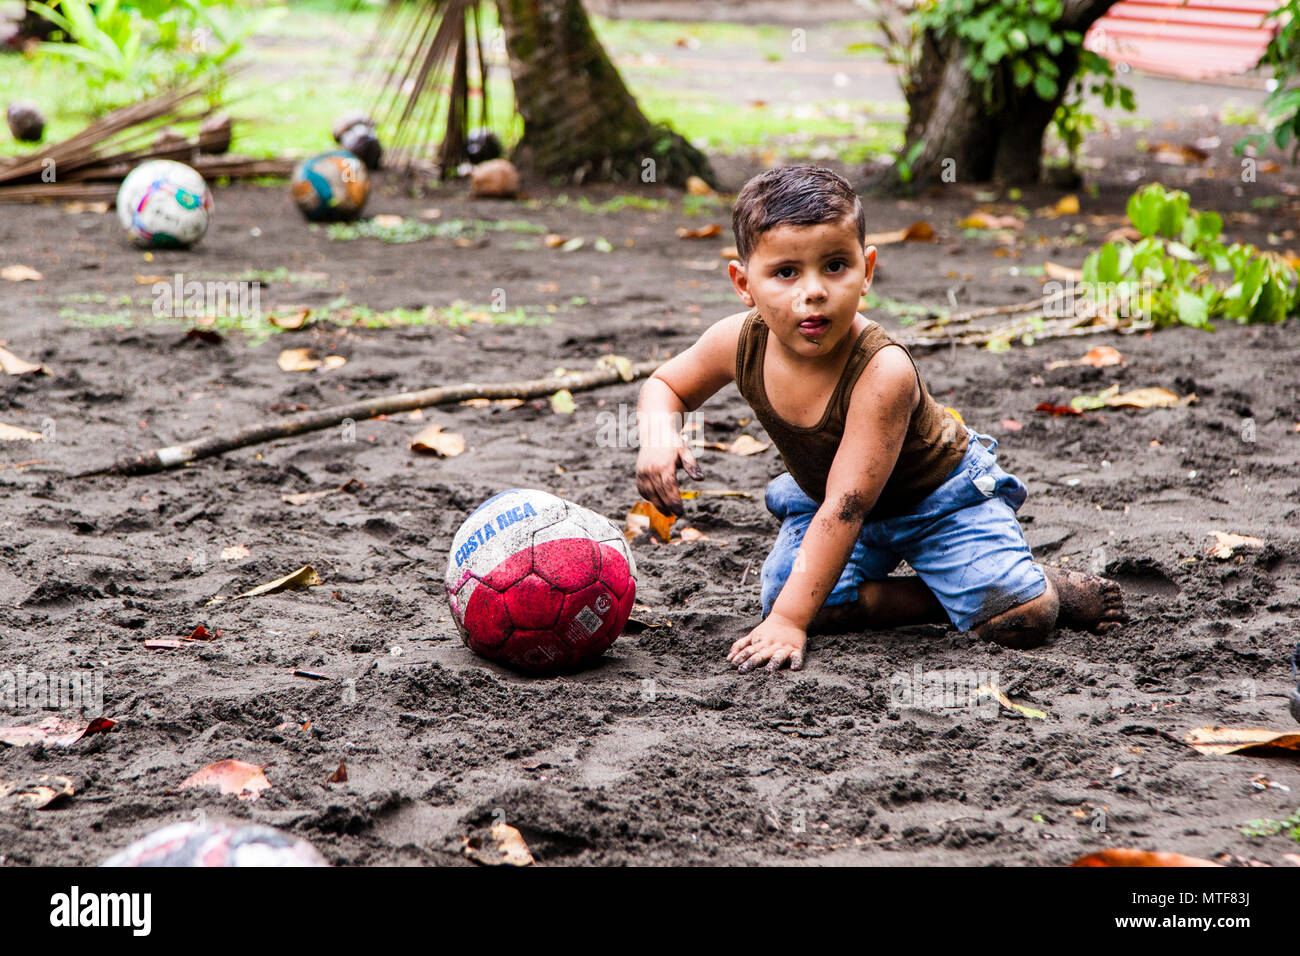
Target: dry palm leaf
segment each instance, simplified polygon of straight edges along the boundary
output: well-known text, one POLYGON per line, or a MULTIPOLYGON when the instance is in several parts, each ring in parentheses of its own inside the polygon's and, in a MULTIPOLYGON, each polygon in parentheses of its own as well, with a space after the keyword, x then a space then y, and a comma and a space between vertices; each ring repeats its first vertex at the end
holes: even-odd
POLYGON ((1184 738, 1189 745, 1201 753, 1209 755, 1225 755, 1243 753, 1258 756, 1268 756, 1281 755, 1300 756, 1300 732, 1275 731, 1262 728, 1230 728, 1215 726, 1193 728, 1184 738))

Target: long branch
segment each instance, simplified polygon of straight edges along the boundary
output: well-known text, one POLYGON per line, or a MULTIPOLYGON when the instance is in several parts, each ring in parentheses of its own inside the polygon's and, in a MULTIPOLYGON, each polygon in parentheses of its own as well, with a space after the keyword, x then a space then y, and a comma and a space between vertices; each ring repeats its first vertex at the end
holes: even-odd
POLYGON ((79 478, 110 474, 141 475, 164 471, 240 448, 336 426, 350 419, 355 421, 427 407, 454 403, 473 398, 501 399, 508 398, 529 398, 552 394, 562 389, 581 391, 649 376, 664 360, 648 360, 631 365, 624 375, 612 367, 516 382, 490 383, 467 383, 429 388, 418 391, 380 397, 304 413, 276 421, 257 424, 223 435, 218 435, 123 458, 109 465, 69 476, 79 478))

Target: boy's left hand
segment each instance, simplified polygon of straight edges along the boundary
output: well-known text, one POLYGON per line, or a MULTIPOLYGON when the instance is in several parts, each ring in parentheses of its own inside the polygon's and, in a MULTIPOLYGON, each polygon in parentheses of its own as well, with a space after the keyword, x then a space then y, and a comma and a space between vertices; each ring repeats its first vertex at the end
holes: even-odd
POLYGON ((727 660, 735 665, 742 674, 766 663, 766 670, 773 671, 788 663, 791 670, 800 670, 803 665, 803 653, 806 641, 806 630, 772 612, 764 621, 732 645, 727 660))

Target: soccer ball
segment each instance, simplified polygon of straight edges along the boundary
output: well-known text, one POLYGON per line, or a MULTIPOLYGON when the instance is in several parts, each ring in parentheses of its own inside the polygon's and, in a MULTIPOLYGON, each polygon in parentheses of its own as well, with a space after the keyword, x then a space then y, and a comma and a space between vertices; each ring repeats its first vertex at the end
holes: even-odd
POLYGON ((453 539, 444 581, 453 617, 464 642, 478 655, 528 672, 543 674, 572 670, 602 654, 623 629, 635 600, 636 563, 622 531, 605 517, 542 491, 514 489, 489 498, 463 523, 453 539))
POLYGON ((124 179, 117 196, 117 212, 120 223, 135 244, 146 247, 188 247, 199 241, 207 231, 213 208, 212 196, 202 176, 190 166, 170 160, 152 160, 138 166, 124 179))
POLYGON ((312 157, 298 164, 291 177, 291 194, 298 207, 310 221, 345 221, 357 218, 365 206, 369 192, 369 179, 364 163, 356 156, 344 150, 336 150, 312 157))
POLYGON ((245 823, 182 821, 154 831, 105 860, 101 865, 105 867, 282 867, 329 866, 327 862, 309 842, 267 826, 245 823))

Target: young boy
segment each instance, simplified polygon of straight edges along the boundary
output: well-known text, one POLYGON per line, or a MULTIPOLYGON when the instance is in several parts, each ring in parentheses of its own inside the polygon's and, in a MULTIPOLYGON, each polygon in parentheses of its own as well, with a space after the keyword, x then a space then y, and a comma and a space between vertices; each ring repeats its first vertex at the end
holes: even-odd
POLYGON ((733 380, 774 442, 788 471, 767 485, 766 506, 784 524, 761 574, 763 621, 732 646, 727 659, 741 671, 802 667, 807 633, 950 622, 959 629, 1014 648, 1042 644, 1057 624, 1103 632, 1127 620, 1118 585, 1094 576, 1036 565, 1014 515, 1028 495, 1024 484, 995 464, 996 440, 965 428, 929 395, 906 349, 856 309, 873 280, 876 247, 864 248, 865 214, 849 183, 831 171, 806 165, 773 169, 748 181, 738 197, 732 216, 739 258, 728 267, 735 291, 749 310, 717 321, 692 347, 665 363, 640 392, 637 488, 661 511, 683 514, 676 478, 678 463, 696 481, 704 477, 677 429, 668 426, 733 380), (905 559, 917 576, 888 576, 905 559))

